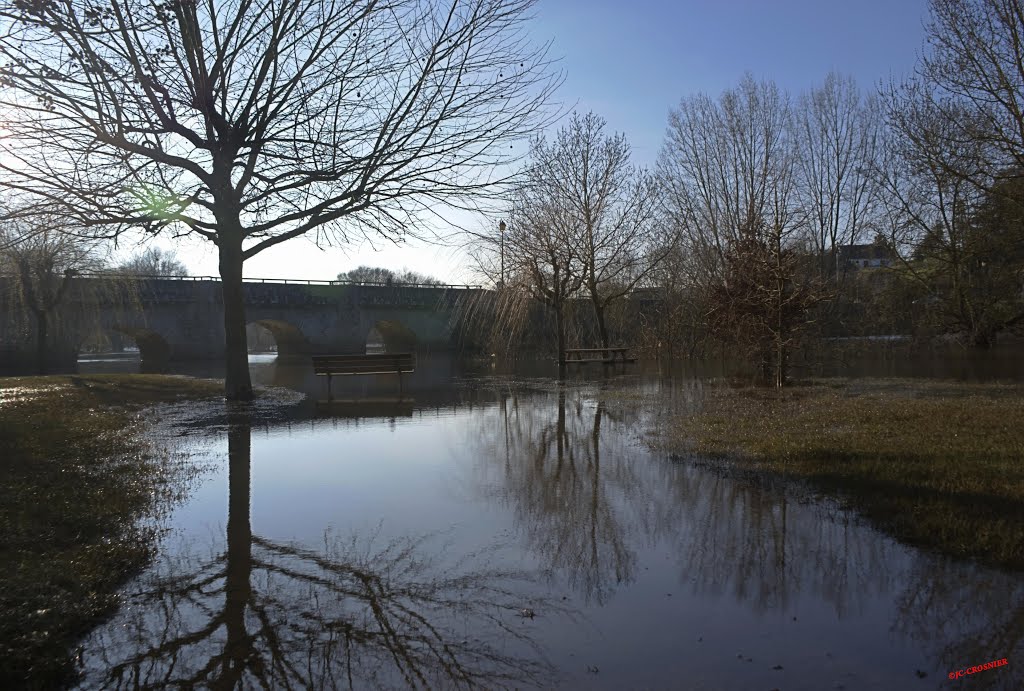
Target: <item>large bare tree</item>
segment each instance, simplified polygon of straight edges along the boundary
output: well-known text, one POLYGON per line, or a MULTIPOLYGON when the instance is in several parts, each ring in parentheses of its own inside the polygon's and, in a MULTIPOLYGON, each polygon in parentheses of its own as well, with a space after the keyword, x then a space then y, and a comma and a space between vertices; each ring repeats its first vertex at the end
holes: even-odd
POLYGON ((808 280, 797 254, 803 251, 807 238, 807 214, 799 194, 798 157, 790 99, 771 82, 757 82, 748 74, 737 88, 725 91, 716 103, 704 94, 685 99, 670 114, 667 136, 659 161, 660 174, 668 191, 669 209, 690 259, 692 282, 709 298, 708 315, 711 327, 732 344, 750 351, 779 387, 785 383, 788 355, 807 319, 807 310, 824 296, 808 280))
POLYGON ((96 233, 114 234, 135 226, 151 233, 196 234, 217 245, 223 288, 227 397, 242 400, 253 396, 247 367, 242 279, 243 261, 275 245, 310 233, 319 242, 345 242, 359 234, 395 238, 419 228, 443 207, 468 204, 504 179, 494 169, 514 152, 514 142, 536 128, 558 78, 548 77, 546 51, 528 43, 522 26, 535 0, 322 0, 60 0, 33 2, 0 1, 0 107, 6 131, 0 142, 2 182, 76 218, 96 233))
POLYGON ((971 344, 984 347, 993 344, 998 333, 1024 322, 1024 264, 1020 250, 1020 219, 1024 212, 1024 197, 1021 193, 1024 173, 1024 0, 932 0, 926 32, 927 42, 913 77, 884 91, 883 101, 891 138, 881 177, 886 186, 885 198, 892 243, 903 250, 902 273, 917 289, 922 310, 940 330, 964 335, 971 344))
POLYGON ((984 142, 956 140, 949 130, 959 126, 913 88, 887 99, 888 118, 892 134, 880 179, 884 182, 890 244, 900 250, 900 276, 917 296, 916 320, 942 332, 961 335, 969 344, 980 347, 993 346, 998 333, 1024 322, 1024 245, 1022 178, 1007 178, 988 190, 960 171, 984 171, 984 142))
POLYGON ((926 45, 912 79, 903 85, 905 97, 924 102, 941 127, 930 129, 930 135, 955 149, 970 141, 978 145, 985 165, 949 170, 953 174, 966 178, 975 184, 991 189, 996 179, 1008 173, 1016 178, 1024 168, 1024 60, 1021 55, 1024 42, 1024 0, 930 0, 930 21, 926 25, 926 45))
POLYGON ((666 188, 669 212, 682 235, 681 239, 700 267, 700 280, 713 281, 724 269, 725 253, 730 244, 740 240, 745 230, 754 227, 779 227, 791 234, 804 220, 797 212, 795 153, 792 131, 792 109, 789 97, 772 82, 757 82, 748 74, 735 89, 726 90, 717 101, 703 94, 685 98, 670 112, 668 129, 659 160, 659 173, 666 188))

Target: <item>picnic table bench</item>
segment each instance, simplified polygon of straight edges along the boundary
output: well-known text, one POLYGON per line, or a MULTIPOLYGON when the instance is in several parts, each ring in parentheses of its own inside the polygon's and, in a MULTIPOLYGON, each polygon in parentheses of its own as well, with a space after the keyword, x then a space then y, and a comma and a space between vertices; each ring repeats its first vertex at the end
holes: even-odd
POLYGON ((567 363, 583 363, 598 362, 606 364, 623 363, 634 363, 637 359, 628 357, 628 347, 610 347, 606 348, 583 348, 565 349, 560 362, 567 363))
POLYGON ((312 357, 315 375, 327 377, 328 398, 331 398, 331 377, 336 376, 392 374, 397 374, 399 378, 399 392, 402 387, 402 374, 415 372, 415 353, 379 353, 377 354, 359 354, 321 355, 312 357))

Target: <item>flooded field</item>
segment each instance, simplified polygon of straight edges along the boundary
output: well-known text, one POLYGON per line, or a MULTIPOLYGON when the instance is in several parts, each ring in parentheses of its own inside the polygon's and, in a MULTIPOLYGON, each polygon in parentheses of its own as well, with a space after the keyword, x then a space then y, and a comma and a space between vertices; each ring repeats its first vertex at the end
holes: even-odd
POLYGON ((674 460, 652 452, 642 441, 664 416, 699 404, 704 387, 701 379, 626 373, 559 380, 542 371, 512 375, 448 361, 421 368, 400 397, 393 376, 346 381, 327 403, 324 384, 303 367, 279 365, 269 357, 253 359, 254 380, 308 395, 280 393, 278 403, 233 408, 169 406, 155 424, 155 434, 201 470, 187 499, 168 514, 157 562, 129 586, 121 611, 84 641, 78 660, 84 688, 152 686, 362 688, 881 689, 960 688, 949 673, 1006 657, 1010 664, 971 676, 972 688, 1019 689, 1024 648, 1024 577, 928 554, 896 543, 833 504, 798 489, 726 474, 697 459, 674 460))

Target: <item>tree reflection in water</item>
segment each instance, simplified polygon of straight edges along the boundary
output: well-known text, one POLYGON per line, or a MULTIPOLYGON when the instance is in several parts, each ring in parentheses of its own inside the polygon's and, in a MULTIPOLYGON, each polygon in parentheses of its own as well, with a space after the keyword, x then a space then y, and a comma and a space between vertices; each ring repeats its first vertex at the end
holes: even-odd
MULTIPOLYGON (((916 641, 924 648, 932 651, 936 658, 950 662, 950 671, 1007 657, 1011 664, 1024 658, 1024 580, 1002 572, 962 573, 961 578, 950 578, 948 571, 923 561, 914 565, 910 586, 900 596, 894 629, 916 641)), ((1020 689, 1023 676, 1018 669, 1001 668, 972 680, 972 687, 1020 689)))
POLYGON ((398 540, 376 549, 372 539, 343 541, 325 537, 323 550, 274 542, 253 534, 250 521, 250 455, 251 415, 243 409, 232 414, 229 430, 229 499, 226 549, 204 560, 187 553, 165 563, 128 602, 116 621, 88 639, 83 655, 84 685, 91 687, 330 688, 462 688, 551 684, 552 670, 529 635, 531 627, 517 615, 524 608, 554 613, 567 611, 558 604, 526 595, 530 579, 525 572, 473 568, 484 555, 472 555, 440 566, 442 554, 426 555, 430 538, 398 540))
MULTIPOLYGON (((624 412, 613 410, 600 399, 593 405, 576 396, 568 406, 566 384, 559 382, 555 411, 539 396, 530 397, 528 405, 520 406, 518 392, 502 397, 500 407, 502 438, 493 439, 491 429, 477 439, 490 447, 484 452, 500 459, 504 472, 497 498, 512 508, 530 549, 541 556, 545 567, 562 577, 588 601, 603 604, 618 585, 630 583, 635 577, 636 557, 630 533, 646 520, 635 512, 643 512, 645 487, 630 464, 622 462, 621 445, 626 442, 624 412), (611 464, 603 462, 602 445, 614 444, 611 464)), ((484 425, 491 428, 495 420, 483 417, 484 425)))
MULTIPOLYGON (((881 606, 891 614, 887 629, 922 650, 938 669, 1024 654, 1024 584, 1019 577, 915 550, 884 536, 835 503, 788 484, 745 476, 697 458, 675 460, 649 456, 635 447, 637 436, 666 414, 664 409, 647 410, 618 397, 558 383, 554 391, 531 391, 513 387, 500 397, 498 409, 480 414, 471 441, 481 459, 482 487, 510 508, 527 546, 556 579, 563 580, 592 604, 606 604, 619 587, 633 582, 642 550, 653 545, 662 545, 677 561, 680 581, 697 600, 728 598, 758 615, 805 612, 809 605, 831 612, 836 622, 870 615, 881 606)), ((1004 673, 977 682, 996 688, 1013 688, 1012 676, 1004 673)), ((692 408, 691 396, 680 394, 681 406, 692 408)))

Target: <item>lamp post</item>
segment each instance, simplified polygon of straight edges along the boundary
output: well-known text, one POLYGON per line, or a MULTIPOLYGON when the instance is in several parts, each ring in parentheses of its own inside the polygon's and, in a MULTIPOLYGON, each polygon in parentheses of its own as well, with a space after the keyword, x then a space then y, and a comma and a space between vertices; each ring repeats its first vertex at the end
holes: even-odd
POLYGON ((504 237, 506 229, 506 223, 502 220, 498 225, 501 236, 500 237, 500 280, 499 284, 503 289, 504 285, 504 237))

